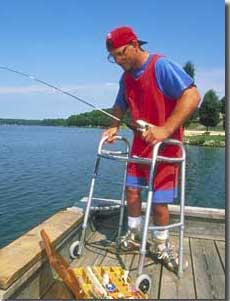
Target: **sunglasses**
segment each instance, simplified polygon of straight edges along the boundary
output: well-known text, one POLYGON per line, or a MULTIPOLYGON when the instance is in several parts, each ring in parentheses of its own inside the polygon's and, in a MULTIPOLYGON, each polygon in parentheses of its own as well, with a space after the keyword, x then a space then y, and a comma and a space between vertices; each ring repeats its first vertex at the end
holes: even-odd
POLYGON ((107 57, 107 58, 110 63, 116 63, 116 60, 119 58, 123 58, 126 54, 127 48, 132 45, 126 45, 120 52, 116 52, 118 53, 112 55, 110 52, 107 57))

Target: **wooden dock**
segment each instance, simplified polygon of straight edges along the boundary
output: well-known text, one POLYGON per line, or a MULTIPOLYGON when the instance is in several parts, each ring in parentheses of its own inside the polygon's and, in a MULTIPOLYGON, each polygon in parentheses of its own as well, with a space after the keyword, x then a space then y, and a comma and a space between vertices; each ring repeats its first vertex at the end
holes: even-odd
MULTIPOLYGON (((169 271, 159 263, 155 262, 151 254, 147 255, 144 268, 144 273, 147 273, 152 279, 152 286, 149 299, 225 299, 225 227, 224 220, 195 217, 186 218, 184 244, 184 256, 189 260, 189 266, 184 272, 183 277, 180 279, 173 273, 169 271)), ((115 242, 118 222, 118 217, 114 216, 96 220, 96 231, 91 233, 88 237, 83 256, 73 261, 71 267, 106 265, 119 265, 129 270, 133 281, 138 276, 137 271, 139 254, 118 254, 110 251, 109 246, 115 242)), ((48 293, 42 299, 48 299, 57 297, 57 290, 61 285, 56 283, 48 293)), ((60 298, 70 298, 69 293, 64 289, 62 285, 60 298)), ((178 233, 174 232, 170 232, 174 243, 178 244, 178 233)))

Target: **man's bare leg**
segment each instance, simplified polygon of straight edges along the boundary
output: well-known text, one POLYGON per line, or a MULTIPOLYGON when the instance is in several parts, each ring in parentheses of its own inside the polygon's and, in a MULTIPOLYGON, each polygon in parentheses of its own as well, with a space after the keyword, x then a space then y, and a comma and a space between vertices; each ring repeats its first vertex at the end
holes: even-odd
POLYGON ((128 211, 128 230, 126 234, 121 238, 121 248, 124 250, 139 250, 141 239, 142 218, 141 215, 141 206, 140 189, 129 187, 128 187, 126 191, 127 195, 128 211))

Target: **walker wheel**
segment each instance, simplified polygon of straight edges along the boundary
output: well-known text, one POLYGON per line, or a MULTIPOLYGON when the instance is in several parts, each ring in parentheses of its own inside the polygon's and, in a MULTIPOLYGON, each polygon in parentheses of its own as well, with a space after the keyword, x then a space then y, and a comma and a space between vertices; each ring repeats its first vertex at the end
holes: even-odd
POLYGON ((145 294, 149 293, 151 288, 151 279, 147 274, 143 274, 139 276, 138 277, 136 280, 135 284, 135 288, 145 294))
POLYGON ((77 258, 79 256, 78 252, 79 246, 79 241, 76 241, 72 243, 69 249, 70 257, 73 259, 77 258))

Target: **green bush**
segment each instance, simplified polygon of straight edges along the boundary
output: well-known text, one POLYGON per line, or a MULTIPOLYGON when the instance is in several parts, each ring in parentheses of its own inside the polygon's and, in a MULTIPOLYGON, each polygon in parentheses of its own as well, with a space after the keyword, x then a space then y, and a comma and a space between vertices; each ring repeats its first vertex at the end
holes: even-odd
POLYGON ((203 133, 205 134, 194 136, 189 136, 184 139, 185 144, 198 145, 203 146, 207 146, 224 147, 225 145, 225 136, 217 135, 210 135, 210 133, 203 133))

